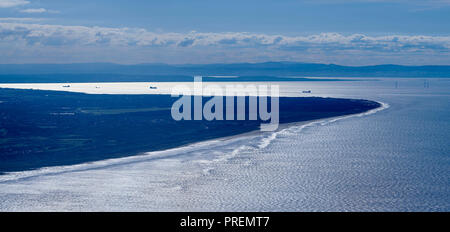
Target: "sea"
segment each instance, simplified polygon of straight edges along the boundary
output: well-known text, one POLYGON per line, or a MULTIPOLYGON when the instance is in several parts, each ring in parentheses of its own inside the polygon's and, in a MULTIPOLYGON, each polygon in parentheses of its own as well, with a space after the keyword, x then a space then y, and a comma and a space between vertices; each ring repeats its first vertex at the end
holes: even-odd
POLYGON ((304 122, 286 124, 276 132, 260 132, 256 131, 228 137, 212 139, 183 146, 133 156, 95 161, 72 165, 51 166, 33 170, 9 172, 0 176, 0 211, 450 211, 450 78, 355 78, 345 81, 332 79, 328 81, 279 82, 282 95, 301 97, 317 96, 323 97, 365 99, 380 102, 382 107, 363 113, 304 122))

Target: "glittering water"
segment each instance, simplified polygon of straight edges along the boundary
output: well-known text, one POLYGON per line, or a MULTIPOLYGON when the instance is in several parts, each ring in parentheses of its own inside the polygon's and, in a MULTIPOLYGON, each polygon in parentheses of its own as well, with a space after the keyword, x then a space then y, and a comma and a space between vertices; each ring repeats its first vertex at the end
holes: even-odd
POLYGON ((0 177, 0 210, 94 210, 126 210, 139 211, 196 210, 324 211, 450 211, 450 79, 428 79, 429 88, 425 88, 424 79, 380 79, 368 81, 334 82, 313 82, 282 84, 281 89, 287 95, 302 96, 301 90, 310 89, 314 95, 365 99, 381 101, 389 105, 386 109, 368 114, 293 125, 274 133, 252 133, 225 139, 204 142, 185 147, 138 156, 71 166, 55 167, 32 171, 13 173, 0 177))

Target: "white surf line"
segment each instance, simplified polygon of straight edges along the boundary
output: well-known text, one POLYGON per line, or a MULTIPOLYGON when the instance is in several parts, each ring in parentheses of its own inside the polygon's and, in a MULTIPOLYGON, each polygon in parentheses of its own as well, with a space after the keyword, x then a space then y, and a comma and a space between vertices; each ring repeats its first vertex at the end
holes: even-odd
MULTIPOLYGON (((0 175, 0 184, 8 182, 42 176, 56 175, 71 172, 79 172, 110 167, 118 165, 126 165, 140 162, 144 162, 159 159, 167 159, 182 155, 183 153, 192 152, 201 149, 207 149, 213 147, 226 145, 241 140, 255 136, 254 132, 249 132, 239 135, 198 142, 189 145, 163 150, 142 153, 144 155, 135 155, 127 157, 108 159, 78 164, 47 167, 45 167, 34 170, 14 172, 7 172, 3 175, 0 175)), ((381 106, 366 112, 330 118, 315 120, 300 126, 294 124, 293 125, 278 131, 272 132, 269 136, 261 138, 259 145, 257 145, 258 149, 263 149, 270 145, 272 141, 276 139, 278 135, 292 129, 297 129, 301 132, 304 128, 316 125, 325 125, 336 121, 353 117, 360 117, 374 114, 382 110, 389 108, 389 104, 377 101, 381 106)), ((241 145, 229 154, 224 156, 223 158, 211 160, 215 162, 228 160, 236 156, 238 152, 242 150, 243 146, 241 145)), ((264 136, 264 134, 259 134, 258 136, 264 136)))
MULTIPOLYGON (((195 143, 185 146, 164 150, 142 153, 146 155, 135 155, 126 157, 89 162, 78 164, 39 168, 35 170, 16 172, 8 172, 0 176, 0 182, 15 180, 26 178, 31 178, 35 176, 52 175, 67 172, 75 172, 94 169, 104 168, 109 166, 124 165, 139 162, 148 161, 152 159, 162 159, 180 155, 179 151, 186 149, 183 153, 193 151, 198 148, 202 147, 207 148, 219 142, 223 144, 224 141, 229 141, 230 144, 234 140, 225 137, 195 143)), ((387 103, 378 102, 383 106, 362 113, 351 115, 347 115, 340 117, 331 119, 321 119, 302 125, 302 128, 319 123, 323 125, 342 119, 352 117, 359 116, 359 117, 375 113, 389 107, 387 103)), ((83 92, 87 85, 91 88, 97 89, 99 83, 78 83, 83 85, 80 91, 69 91, 62 87, 61 83, 37 84, 39 85, 51 85, 61 89, 56 90, 58 91, 77 92, 83 92)), ((286 129, 274 132, 270 136, 261 138, 261 143, 257 146, 261 149, 267 147, 273 140, 277 138, 277 135, 286 129)), ((36 87, 35 84, 0 84, 0 88, 7 86, 7 88, 18 87, 27 89, 36 87)), ((135 85, 144 86, 146 91, 147 91, 146 85, 156 84, 155 83, 133 82, 126 83, 131 86, 135 85)), ((240 135, 234 135, 240 139, 247 137, 249 137, 244 135, 252 132, 248 132, 240 135)), ((177 84, 176 82, 165 82, 164 84, 170 87, 177 84)), ((116 83, 101 83, 115 85, 123 89, 120 85, 124 83, 116 83)), ((163 93, 151 92, 147 94, 165 94, 163 93)), ((234 157, 238 152, 234 152, 229 158, 234 157)), ((181 82, 184 84, 193 84, 190 82, 181 82)), ((53 90, 48 88, 44 90, 53 90)))
POLYGON ((336 118, 329 121, 328 123, 334 122, 342 119, 354 117, 361 117, 377 113, 378 112, 386 109, 390 107, 390 105, 386 103, 378 101, 374 101, 380 104, 381 106, 371 110, 361 113, 347 115, 336 118))
MULTIPOLYGON (((347 115, 329 118, 315 120, 305 124, 303 124, 299 126, 294 124, 295 125, 290 126, 279 131, 273 132, 272 131, 272 135, 262 139, 261 144, 257 147, 261 148, 265 148, 270 145, 271 142, 276 139, 278 135, 282 133, 292 129, 298 127, 299 132, 303 130, 305 128, 310 127, 316 125, 325 125, 341 120, 354 117, 361 117, 370 115, 386 109, 390 107, 390 105, 386 103, 378 101, 374 101, 380 104, 381 106, 371 110, 365 112, 347 115)), ((300 123, 302 122, 297 122, 300 123)))
POLYGON ((160 159, 167 159, 179 156, 189 152, 193 152, 199 150, 209 149, 213 147, 222 146, 254 136, 256 136, 250 132, 248 132, 243 134, 202 141, 183 146, 168 149, 149 152, 145 152, 140 155, 136 155, 125 157, 108 159, 77 164, 46 167, 33 170, 13 172, 5 172, 5 174, 0 176, 0 184, 12 181, 17 181, 22 179, 26 179, 41 176, 54 175, 71 172, 78 172, 104 168, 120 165, 126 165, 141 162, 143 162, 160 159))
MULTIPOLYGON (((230 160, 237 156, 240 151, 247 150, 251 151, 263 149, 269 146, 279 135, 294 129, 296 129, 296 133, 302 132, 304 128, 312 127, 317 125, 321 126, 329 124, 337 121, 354 117, 361 117, 370 115, 391 107, 386 103, 377 101, 381 106, 371 110, 365 112, 347 115, 329 118, 314 120, 308 123, 301 122, 293 123, 292 125, 278 131, 272 132, 265 132, 271 134, 267 136, 263 136, 266 134, 262 134, 259 143, 256 147, 249 145, 241 145, 235 149, 227 155, 226 154, 221 158, 216 159, 208 161, 205 161, 209 163, 220 162, 230 160)), ((207 175, 215 168, 209 167, 204 170, 204 174, 207 175)))

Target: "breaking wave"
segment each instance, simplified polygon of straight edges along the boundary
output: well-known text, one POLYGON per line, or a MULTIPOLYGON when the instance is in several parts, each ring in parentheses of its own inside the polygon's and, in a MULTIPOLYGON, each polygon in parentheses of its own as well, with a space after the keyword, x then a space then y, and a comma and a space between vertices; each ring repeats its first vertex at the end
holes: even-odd
POLYGON ((137 164, 143 162, 149 162, 167 159, 177 159, 187 161, 180 164, 188 162, 195 163, 194 168, 200 168, 201 175, 208 175, 214 168, 214 163, 226 162, 234 158, 243 152, 252 152, 267 148, 276 139, 280 136, 290 136, 288 134, 299 133, 306 128, 321 125, 326 125, 344 119, 355 117, 361 117, 373 114, 390 107, 387 103, 379 102, 381 106, 366 112, 361 113, 306 122, 293 123, 286 126, 286 127, 275 132, 253 132, 235 136, 200 142, 185 146, 161 151, 148 152, 143 154, 129 157, 110 159, 73 165, 49 167, 42 168, 34 170, 17 172, 10 172, 0 176, 0 184, 35 178, 45 176, 50 176, 74 172, 78 172, 137 164))

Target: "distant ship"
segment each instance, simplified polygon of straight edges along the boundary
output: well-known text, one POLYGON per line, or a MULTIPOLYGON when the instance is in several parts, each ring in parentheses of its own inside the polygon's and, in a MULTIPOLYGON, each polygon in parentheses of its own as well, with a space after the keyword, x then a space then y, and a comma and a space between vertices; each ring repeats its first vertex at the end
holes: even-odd
POLYGON ((157 89, 157 87, 155 86, 150 86, 149 89, 157 89))
POLYGON ((309 90, 306 90, 302 91, 302 93, 311 93, 313 91, 309 90))
POLYGON ((70 85, 63 85, 62 87, 66 88, 70 87, 70 85))

